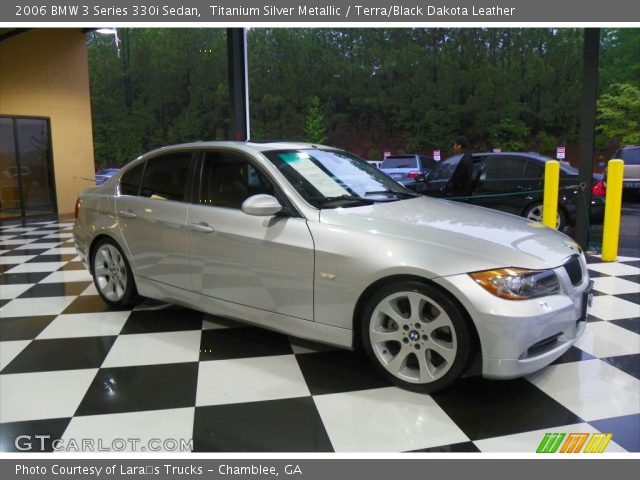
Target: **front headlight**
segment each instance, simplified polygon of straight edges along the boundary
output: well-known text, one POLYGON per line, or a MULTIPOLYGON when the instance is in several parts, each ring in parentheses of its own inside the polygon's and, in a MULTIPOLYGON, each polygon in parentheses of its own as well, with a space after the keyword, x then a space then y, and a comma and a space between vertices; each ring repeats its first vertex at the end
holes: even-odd
POLYGON ((471 273, 469 274, 476 282, 492 294, 504 299, 517 300, 523 300, 555 294, 559 292, 560 286, 557 276, 552 270, 535 271, 516 268, 507 268, 471 273))

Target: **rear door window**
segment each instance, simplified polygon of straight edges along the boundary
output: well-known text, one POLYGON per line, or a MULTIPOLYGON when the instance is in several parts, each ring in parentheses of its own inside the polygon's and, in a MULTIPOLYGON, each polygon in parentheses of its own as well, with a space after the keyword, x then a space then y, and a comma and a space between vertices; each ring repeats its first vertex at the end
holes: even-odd
POLYGON ((527 161, 525 167, 524 173, 524 177, 528 179, 538 179, 543 177, 544 172, 544 168, 541 164, 534 161, 527 161))
POLYGON ((184 201, 187 187, 187 181, 190 163, 192 156, 192 151, 186 151, 184 152, 176 152, 165 154, 148 159, 144 173, 140 191, 140 195, 154 199, 161 200, 184 201))
POLYGON ((525 160, 517 157, 499 156, 488 156, 485 161, 483 171, 483 179, 488 181, 493 180, 501 180, 523 178, 525 165, 525 160))
POLYGON ((146 162, 142 162, 129 170, 123 175, 120 181, 120 188, 119 186, 120 195, 131 195, 135 196, 139 194, 139 189, 145 165, 146 162))

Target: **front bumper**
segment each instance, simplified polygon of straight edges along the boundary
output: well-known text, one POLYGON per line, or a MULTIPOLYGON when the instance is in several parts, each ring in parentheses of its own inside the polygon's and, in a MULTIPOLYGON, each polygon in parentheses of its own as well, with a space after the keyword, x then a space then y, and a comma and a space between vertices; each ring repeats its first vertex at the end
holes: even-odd
POLYGON ((586 326, 586 310, 589 299, 591 284, 588 278, 586 262, 582 259, 583 279, 576 287, 572 285, 563 266, 555 269, 561 284, 561 292, 555 295, 522 301, 517 301, 501 299, 491 294, 466 275, 458 275, 434 280, 453 293, 463 304, 469 313, 478 333, 482 354, 482 375, 487 378, 504 379, 520 377, 534 372, 551 363, 569 349, 582 334, 586 326))

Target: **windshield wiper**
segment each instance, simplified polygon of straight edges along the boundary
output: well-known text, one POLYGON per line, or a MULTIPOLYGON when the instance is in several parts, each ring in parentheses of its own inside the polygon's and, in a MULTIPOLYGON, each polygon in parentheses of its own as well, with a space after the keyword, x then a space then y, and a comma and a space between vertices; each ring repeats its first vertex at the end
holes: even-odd
POLYGON ((339 201, 343 201, 361 203, 367 205, 373 203, 373 200, 367 199, 357 196, 345 194, 337 196, 329 197, 314 197, 313 200, 317 200, 322 204, 330 203, 339 201))
POLYGON ((388 194, 398 196, 413 197, 417 197, 421 195, 416 193, 410 192, 402 192, 390 190, 381 190, 379 191, 371 191, 365 192, 365 196, 369 195, 388 194))

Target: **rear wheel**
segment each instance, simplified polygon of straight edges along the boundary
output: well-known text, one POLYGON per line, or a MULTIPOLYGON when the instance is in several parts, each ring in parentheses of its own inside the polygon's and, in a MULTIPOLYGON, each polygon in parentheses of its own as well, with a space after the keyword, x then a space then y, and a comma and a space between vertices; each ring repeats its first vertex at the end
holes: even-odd
MULTIPOLYGON (((536 203, 529 206, 525 211, 523 215, 526 218, 532 221, 542 223, 543 217, 543 203, 536 203)), ((556 229, 562 232, 567 225, 565 215, 562 209, 558 208, 557 212, 556 221, 556 229)))
POLYGON ((107 304, 116 307, 128 307, 134 305, 138 300, 138 296, 132 272, 128 262, 124 254, 117 244, 111 239, 106 238, 99 241, 93 250, 92 263, 92 270, 94 282, 99 294, 107 304))
POLYGON ((429 393, 439 390, 449 385, 464 373, 472 354, 472 332, 462 312, 450 298, 435 288, 417 281, 402 281, 379 290, 367 303, 361 323, 361 338, 368 355, 382 373, 395 384, 406 389, 429 393))

